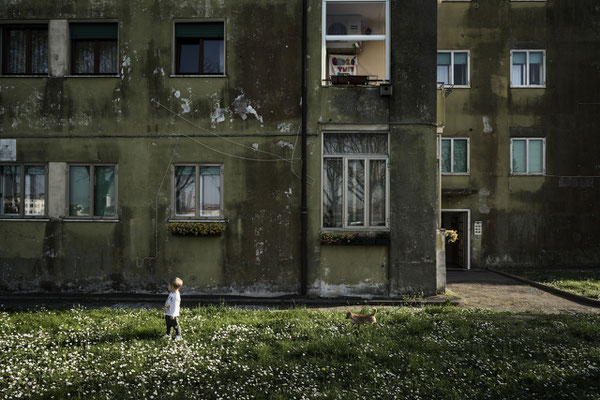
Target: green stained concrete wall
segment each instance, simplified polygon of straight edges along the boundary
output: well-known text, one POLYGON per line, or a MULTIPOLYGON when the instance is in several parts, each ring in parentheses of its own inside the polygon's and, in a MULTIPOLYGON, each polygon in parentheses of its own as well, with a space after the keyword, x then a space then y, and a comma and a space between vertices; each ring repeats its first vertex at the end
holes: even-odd
POLYGON ((470 137, 470 176, 443 176, 443 209, 471 209, 471 221, 483 221, 483 236, 472 240, 472 266, 505 265, 534 266, 597 266, 600 261, 600 251, 594 232, 599 222, 597 201, 599 193, 597 150, 600 144, 596 134, 596 118, 598 111, 598 56, 600 49, 600 16, 596 1, 555 0, 543 2, 512 2, 499 0, 464 3, 445 2, 439 8, 438 48, 445 50, 471 50, 471 89, 455 88, 446 100, 445 137, 470 137), (510 49, 546 49, 546 89, 510 88, 510 49), (546 176, 510 176, 510 139, 520 137, 546 137, 546 176))
MULTIPOLYGON (((364 246, 322 246, 316 233, 321 229, 320 210, 321 204, 320 188, 321 160, 311 156, 308 173, 314 180, 309 191, 309 246, 310 256, 309 281, 311 290, 317 293, 325 288, 338 292, 342 286, 352 287, 352 292, 359 295, 381 295, 392 296, 420 293, 436 293, 436 271, 439 266, 436 262, 436 211, 439 206, 436 194, 437 171, 436 166, 436 108, 435 65, 432 61, 436 53, 436 1, 415 1, 391 2, 392 53, 391 58, 391 71, 392 97, 380 96, 378 88, 350 87, 320 87, 321 72, 319 64, 309 64, 309 103, 317 107, 309 107, 309 129, 320 136, 309 141, 309 151, 312 156, 321 154, 321 134, 332 124, 348 124, 344 130, 357 131, 353 124, 383 124, 390 135, 390 244, 387 248, 364 246), (334 259, 340 260, 341 268, 324 268, 334 259), (371 276, 368 286, 363 276, 371 276)), ((309 43, 320 41, 320 19, 313 18, 309 28, 309 43)), ((311 60, 321 60, 321 48, 316 46, 309 49, 311 60)), ((319 15, 321 9, 321 1, 310 1, 311 11, 319 15)))
MULTIPOLYGON (((53 216, 47 221, 0 221, 0 290, 145 291, 163 290, 165 279, 180 274, 189 293, 265 295, 294 294, 300 292, 300 142, 297 136, 301 123, 301 1, 271 0, 245 1, 90 1, 45 2, 24 0, 0 2, 0 21, 5 22, 20 20, 119 21, 118 77, 0 77, 0 138, 16 139, 18 163, 118 163, 118 220, 113 222, 76 222, 53 216), (214 163, 223 165, 223 208, 226 230, 220 237, 182 237, 170 235, 164 226, 172 215, 172 163, 214 163), (173 77, 173 20, 223 18, 226 26, 225 77, 173 77)), ((321 87, 321 0, 309 0, 309 41, 308 102, 309 295, 387 295, 436 291, 435 230, 436 191, 435 112, 435 0, 392 1, 392 97, 380 96, 378 87, 321 87), (385 125, 390 134, 390 246, 323 246, 319 243, 321 196, 321 139, 323 123, 348 124, 385 125)), ((48 197, 64 200, 65 193, 52 193, 48 197)))

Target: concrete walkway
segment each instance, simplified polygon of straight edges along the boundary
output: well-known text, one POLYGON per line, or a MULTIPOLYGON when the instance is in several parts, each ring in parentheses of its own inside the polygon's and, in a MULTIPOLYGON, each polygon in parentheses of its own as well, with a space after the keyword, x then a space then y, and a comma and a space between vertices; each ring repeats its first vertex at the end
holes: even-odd
POLYGON ((470 270, 447 270, 447 284, 446 289, 448 293, 459 297, 465 301, 460 307, 477 308, 487 308, 497 311, 550 313, 600 313, 600 308, 577 303, 535 288, 508 277, 487 270, 474 269, 470 270))

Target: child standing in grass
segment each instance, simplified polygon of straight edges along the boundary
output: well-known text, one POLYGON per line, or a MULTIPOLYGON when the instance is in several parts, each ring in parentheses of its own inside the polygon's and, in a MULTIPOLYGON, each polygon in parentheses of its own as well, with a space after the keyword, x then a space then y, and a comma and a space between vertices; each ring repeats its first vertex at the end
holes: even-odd
POLYGON ((174 328, 176 334, 175 339, 177 341, 182 339, 179 323, 180 305, 180 296, 179 289, 183 286, 183 281, 179 278, 175 276, 168 285, 168 289, 170 293, 163 308, 166 322, 166 333, 162 338, 170 338, 171 328, 174 328))

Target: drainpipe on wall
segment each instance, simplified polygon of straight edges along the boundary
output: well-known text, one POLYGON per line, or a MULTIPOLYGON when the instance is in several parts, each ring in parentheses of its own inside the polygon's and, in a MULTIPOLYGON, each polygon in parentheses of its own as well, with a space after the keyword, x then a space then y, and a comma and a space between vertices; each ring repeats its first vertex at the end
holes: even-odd
POLYGON ((302 131, 301 132, 301 162, 302 166, 301 177, 301 247, 300 251, 301 271, 301 286, 300 293, 303 297, 307 295, 307 284, 308 252, 307 245, 308 223, 307 196, 307 18, 308 0, 303 0, 302 5, 302 69, 301 122, 302 131))

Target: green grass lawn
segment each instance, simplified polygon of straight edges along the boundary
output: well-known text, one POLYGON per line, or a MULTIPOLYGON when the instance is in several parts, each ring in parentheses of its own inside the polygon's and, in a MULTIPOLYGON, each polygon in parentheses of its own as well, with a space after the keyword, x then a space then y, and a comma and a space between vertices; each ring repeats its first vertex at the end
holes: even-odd
POLYGON ((216 307, 183 309, 181 320, 184 340, 179 342, 162 339, 164 319, 158 310, 132 309, 77 309, 62 311, 2 312, 0 316, 0 398, 117 399, 387 399, 600 399, 600 315, 521 315, 457 309, 452 307, 413 309, 383 309, 378 312, 378 325, 351 329, 342 312, 297 309, 288 311, 254 311, 216 307))
POLYGON ((600 269, 588 270, 540 269, 511 268, 504 271, 519 276, 544 284, 577 294, 595 299, 600 299, 600 269))

